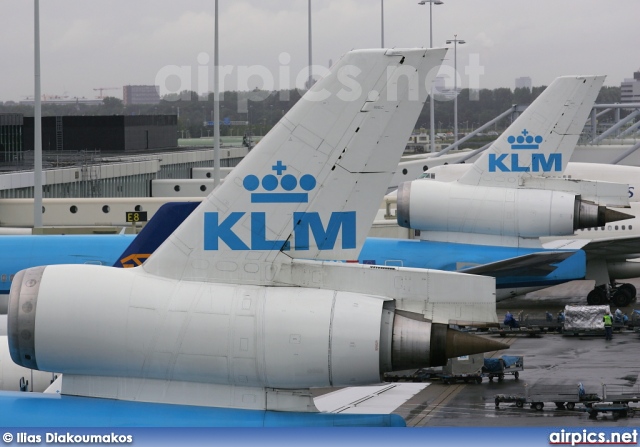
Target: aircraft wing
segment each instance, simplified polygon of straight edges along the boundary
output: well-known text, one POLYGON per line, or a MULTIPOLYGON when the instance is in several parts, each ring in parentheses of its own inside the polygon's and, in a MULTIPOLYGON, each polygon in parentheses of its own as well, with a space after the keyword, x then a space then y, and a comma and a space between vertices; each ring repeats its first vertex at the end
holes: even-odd
POLYGON ((555 251, 551 252, 538 252, 507 259, 461 270, 464 273, 483 275, 497 278, 512 277, 519 277, 546 276, 557 269, 557 265, 576 253, 575 251, 555 251))
MULTIPOLYGON (((614 237, 591 240, 579 240, 585 242, 581 249, 585 251, 588 258, 602 257, 609 258, 629 259, 633 258, 640 257, 640 236, 630 236, 626 237, 614 237)), ((574 239, 570 242, 576 242, 574 239)))
POLYGON ((390 414, 401 405, 427 387, 429 383, 390 383, 372 386, 350 387, 341 389, 315 398, 314 402, 319 411, 327 413, 362 414, 390 414))

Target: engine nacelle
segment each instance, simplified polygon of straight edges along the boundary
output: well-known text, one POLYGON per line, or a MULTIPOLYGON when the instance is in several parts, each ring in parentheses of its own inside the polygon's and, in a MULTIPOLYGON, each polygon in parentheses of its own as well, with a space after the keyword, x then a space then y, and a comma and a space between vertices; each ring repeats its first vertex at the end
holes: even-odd
POLYGON ((608 261, 606 265, 610 278, 617 279, 623 279, 636 278, 640 276, 640 261, 636 260, 630 260, 608 261))
POLYGON ((474 186, 453 182, 442 182, 425 179, 400 184, 397 195, 397 218, 399 226, 427 231, 471 233, 523 237, 534 237, 572 235, 576 229, 600 226, 606 224, 608 211, 605 207, 581 200, 580 196, 562 191, 534 189, 474 186))
POLYGON ((149 275, 139 268, 123 269, 86 265, 54 265, 27 269, 16 274, 10 294, 8 325, 9 345, 13 361, 25 367, 74 375, 125 377, 260 387, 289 388, 353 385, 379 382, 381 374, 388 371, 446 364, 447 358, 493 350, 495 342, 453 330, 442 324, 432 324, 419 314, 394 310, 394 301, 351 292, 293 287, 242 286, 171 280, 149 275))

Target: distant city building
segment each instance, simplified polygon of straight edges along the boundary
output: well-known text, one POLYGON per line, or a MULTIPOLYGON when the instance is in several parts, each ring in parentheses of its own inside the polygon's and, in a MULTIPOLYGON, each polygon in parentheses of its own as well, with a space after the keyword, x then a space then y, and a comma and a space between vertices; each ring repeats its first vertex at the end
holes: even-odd
POLYGON ((621 84, 621 103, 636 103, 640 102, 640 71, 635 71, 633 79, 625 79, 621 84))
POLYGON ((23 114, 0 114, 0 161, 8 162, 9 161, 16 161, 22 159, 23 147, 23 138, 22 134, 23 122, 23 114))
POLYGON ((160 104, 159 86, 147 85, 128 85, 123 87, 123 101, 124 105, 154 104, 160 104))
POLYGON ((515 79, 515 87, 516 89, 521 88, 525 88, 531 90, 532 86, 532 81, 530 77, 520 77, 515 79))

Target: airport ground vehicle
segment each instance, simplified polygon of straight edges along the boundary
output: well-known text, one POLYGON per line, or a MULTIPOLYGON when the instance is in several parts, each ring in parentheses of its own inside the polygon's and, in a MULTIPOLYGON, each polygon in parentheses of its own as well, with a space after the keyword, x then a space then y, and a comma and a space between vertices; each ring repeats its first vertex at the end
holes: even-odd
POLYGON ((602 391, 602 402, 597 403, 592 405, 586 409, 591 419, 595 419, 601 413, 611 413, 614 419, 622 417, 633 417, 637 410, 629 404, 640 402, 640 385, 629 386, 616 384, 603 384, 602 391))
POLYGON ((589 419, 596 419, 599 413, 611 413, 614 419, 617 419, 621 417, 633 417, 635 413, 635 408, 630 407, 628 403, 596 403, 585 409, 589 414, 589 419))
POLYGON ((543 410, 545 402, 554 402, 557 408, 565 408, 571 410, 575 408, 576 404, 582 404, 591 419, 595 419, 601 413, 611 413, 614 419, 622 417, 632 417, 637 410, 629 404, 640 402, 640 385, 603 384, 601 395, 587 393, 581 383, 577 385, 561 385, 541 383, 530 387, 525 386, 525 394, 509 395, 499 394, 495 396, 495 406, 499 407, 500 403, 513 402, 517 407, 522 408, 526 403, 536 410, 543 410))
POLYGON ((515 403, 516 407, 521 408, 527 403, 533 409, 540 411, 544 408, 544 403, 553 402, 557 408, 565 408, 570 410, 575 408, 576 404, 581 403, 588 407, 601 400, 600 396, 586 392, 582 384, 574 385, 565 385, 547 384, 543 383, 530 386, 525 385, 525 390, 524 394, 516 394, 512 395, 500 394, 495 395, 495 406, 499 407, 500 403, 515 403))
POLYGON ((473 382, 481 384, 483 376, 482 369, 484 365, 484 358, 482 353, 454 358, 448 360, 446 365, 441 367, 425 368, 420 369, 410 374, 385 375, 385 380, 394 382, 400 380, 418 382, 440 379, 444 384, 448 384, 460 381, 467 383, 473 382))
POLYGON ((506 324, 500 324, 500 326, 496 328, 489 328, 490 333, 499 335, 502 337, 519 335, 536 336, 548 332, 560 332, 562 328, 562 321, 558 321, 555 317, 550 320, 542 316, 538 318, 530 315, 524 315, 523 311, 519 311, 515 317, 517 324, 514 328, 506 324))
POLYGON ((407 381, 418 382, 434 380, 441 380, 445 384, 455 383, 461 381, 465 383, 481 383, 485 377, 492 381, 495 377, 501 382, 506 375, 510 374, 514 376, 515 380, 519 380, 519 372, 524 370, 524 361, 522 356, 509 356, 505 355, 499 358, 483 358, 483 354, 477 354, 466 356, 450 359, 444 367, 424 368, 418 370, 411 374, 397 375, 385 375, 386 381, 407 381))
POLYGON ((417 376, 426 379, 430 379, 437 378, 441 379, 444 384, 449 384, 461 381, 468 383, 472 382, 481 383, 483 378, 482 371, 484 360, 483 354, 472 355, 460 357, 448 360, 447 364, 441 368, 442 372, 433 372, 433 368, 425 368, 417 371, 417 376))
MULTIPOLYGON (((604 331, 602 320, 603 312, 610 306, 566 306, 561 313, 562 317, 549 314, 547 317, 542 313, 527 313, 519 312, 517 319, 520 327, 512 328, 502 324, 497 328, 489 328, 489 333, 503 337, 519 335, 538 336, 547 333, 562 333, 566 335, 601 335, 604 331)), ((626 329, 637 330, 640 325, 640 310, 633 310, 628 317, 618 310, 620 317, 613 311, 614 317, 613 330, 618 331, 626 329)))
POLYGON ((507 326, 500 326, 502 327, 496 328, 490 328, 489 333, 498 335, 501 337, 511 336, 522 335, 533 337, 541 335, 548 331, 538 326, 526 326, 522 325, 516 328, 511 328, 507 326))

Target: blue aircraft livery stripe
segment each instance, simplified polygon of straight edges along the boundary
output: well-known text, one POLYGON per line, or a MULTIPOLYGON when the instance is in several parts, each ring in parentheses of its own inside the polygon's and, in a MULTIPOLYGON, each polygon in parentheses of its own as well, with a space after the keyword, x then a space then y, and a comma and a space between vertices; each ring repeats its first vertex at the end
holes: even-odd
POLYGON ((535 144, 515 144, 511 146, 511 149, 516 150, 527 149, 527 150, 531 149, 534 150, 539 149, 539 145, 535 144))
POLYGON ((134 240, 135 235, 95 235, 1 235, 0 240, 0 251, 5 255, 4 260, 0 262, 0 295, 4 295, 0 302, 0 310, 3 306, 2 303, 6 303, 4 296, 9 293, 14 274, 21 270, 36 266, 59 264, 78 264, 113 265, 122 253, 134 240))
POLYGON ((6 392, 0 395, 0 411, 3 427, 337 427, 401 427, 406 426, 404 419, 397 414, 349 414, 282 412, 259 410, 249 410, 154 403, 135 402, 40 393, 6 392))
POLYGON ((251 202, 254 203, 308 203, 308 193, 251 193, 251 202))

